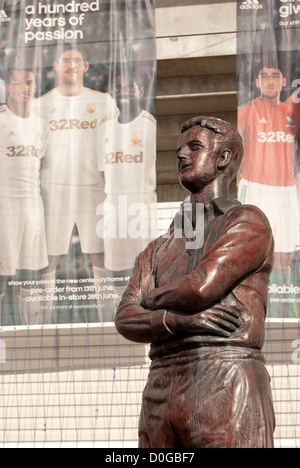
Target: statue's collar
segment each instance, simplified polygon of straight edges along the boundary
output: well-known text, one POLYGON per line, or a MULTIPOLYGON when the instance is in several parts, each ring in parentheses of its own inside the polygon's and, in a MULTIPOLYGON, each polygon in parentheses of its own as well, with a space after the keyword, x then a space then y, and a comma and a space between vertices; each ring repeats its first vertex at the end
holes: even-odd
MULTIPOLYGON (((205 223, 209 223, 217 218, 221 216, 234 207, 241 205, 237 200, 224 197, 215 199, 208 203, 204 205, 205 223)), ((185 227, 190 226, 194 229, 196 221, 195 218, 192 222, 192 205, 190 202, 190 196, 184 200, 181 209, 177 214, 175 218, 177 221, 177 226, 181 226, 184 221, 185 227)))
POLYGON ((218 198, 213 200, 210 204, 214 206, 219 211, 224 214, 232 208, 241 204, 238 200, 233 199, 224 197, 220 198, 218 198))
MULTIPOLYGON (((225 197, 221 197, 213 200, 205 205, 205 209, 206 211, 210 211, 219 212, 220 214, 224 214, 232 208, 241 204, 238 200, 225 197)), ((184 201, 182 205, 184 211, 190 211, 191 209, 190 201, 190 197, 187 197, 184 201)))

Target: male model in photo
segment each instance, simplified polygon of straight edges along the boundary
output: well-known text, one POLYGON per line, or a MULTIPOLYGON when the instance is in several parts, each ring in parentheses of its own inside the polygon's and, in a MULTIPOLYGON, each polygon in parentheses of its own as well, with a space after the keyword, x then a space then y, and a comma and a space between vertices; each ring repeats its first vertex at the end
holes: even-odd
POLYGON ((138 258, 132 279, 116 314, 116 327, 123 336, 132 341, 151 344, 150 355, 152 362, 146 387, 144 391, 139 427, 139 447, 144 448, 260 448, 273 446, 274 415, 269 376, 265 368, 261 350, 264 342, 264 325, 266 314, 268 284, 273 262, 273 236, 268 220, 258 207, 244 206, 229 197, 229 185, 235 176, 243 156, 242 138, 230 124, 210 117, 198 117, 184 123, 177 150, 179 181, 191 194, 191 205, 176 217, 168 239, 164 236, 152 242, 138 258), (189 248, 184 228, 181 236, 175 235, 180 216, 182 225, 186 216, 196 229, 199 222, 204 234, 204 243, 193 249, 189 248), (205 207, 203 219, 196 216, 198 204, 205 207))
MULTIPOLYGON (((300 270, 299 265, 300 265, 299 261, 300 257, 300 238, 296 251, 293 256, 291 264, 291 284, 294 285, 299 283, 299 274, 300 270)), ((300 131, 297 137, 297 152, 295 166, 295 175, 297 183, 298 206, 299 216, 299 224, 300 222, 300 159, 299 161, 300 153, 300 131)), ((300 89, 299 86, 287 100, 286 104, 294 108, 300 113, 300 89)), ((300 84, 299 80, 297 79, 293 85, 300 84)), ((299 226, 299 233, 300 231, 300 224, 299 226)))
MULTIPOLYGON (((47 274, 49 280, 54 281, 56 268, 60 256, 68 253, 73 227, 77 226, 81 245, 82 253, 89 254, 92 264, 95 278, 106 276, 103 257, 103 240, 97 236, 96 228, 99 218, 96 214, 97 206, 104 201, 104 184, 103 179, 97 168, 96 143, 96 135, 98 127, 102 122, 117 115, 118 111, 114 99, 108 94, 94 91, 84 87, 84 75, 88 70, 89 64, 83 52, 71 47, 63 51, 57 58, 54 65, 58 80, 58 86, 35 102, 34 107, 47 119, 49 127, 49 142, 45 158, 42 176, 42 190, 45 207, 47 244, 48 252, 52 258, 50 267, 47 274)), ((45 311, 44 323, 51 321, 51 303, 45 311)), ((98 308, 98 315, 99 321, 103 321, 102 308, 98 308)))
MULTIPOLYGON (((1 284, 0 308, 6 290, 8 279, 17 273, 20 281, 26 281, 39 279, 42 269, 48 266, 43 203, 40 194, 40 176, 41 162, 45 153, 47 137, 47 122, 29 109, 36 90, 36 84, 34 72, 24 69, 12 69, 8 72, 6 88, 8 97, 7 104, 0 107, 0 214, 1 218, 0 233, 0 268, 1 284)), ((19 313, 23 325, 38 324, 40 319, 40 302, 30 289, 36 286, 27 287, 22 285, 20 289, 19 304, 19 313)))
MULTIPOLYGON (((153 221, 156 201, 156 133, 157 125, 155 117, 141 107, 144 89, 141 79, 132 75, 123 74, 117 78, 115 90, 115 97, 120 113, 115 119, 106 122, 99 127, 97 143, 98 169, 104 174, 107 198, 104 207, 107 211, 108 233, 104 235, 105 265, 107 269, 112 271, 115 276, 124 278, 131 276, 137 255, 146 247, 153 238, 151 235, 154 225, 153 221), (119 227, 122 222, 120 218, 124 218, 126 232, 122 239, 119 234, 119 227), (140 224, 130 231, 130 225, 140 216, 140 224)), ((115 310, 129 282, 114 283, 115 305, 115 310)), ((114 321, 114 315, 110 318, 114 321)))
MULTIPOLYGON (((299 214, 295 175, 296 171, 295 159, 296 149, 296 140, 300 125, 300 113, 295 109, 281 102, 280 98, 281 92, 286 83, 283 73, 278 67, 269 64, 260 68, 256 81, 256 85, 260 90, 260 96, 249 104, 240 107, 238 111, 238 129, 243 138, 245 150, 245 154, 242 165, 238 189, 239 199, 242 203, 251 203, 261 208, 267 216, 272 228, 275 241, 275 263, 272 277, 274 282, 282 286, 286 282, 290 282, 290 268, 292 255, 299 243, 299 214)), ((279 314, 286 314, 283 309, 279 314)))

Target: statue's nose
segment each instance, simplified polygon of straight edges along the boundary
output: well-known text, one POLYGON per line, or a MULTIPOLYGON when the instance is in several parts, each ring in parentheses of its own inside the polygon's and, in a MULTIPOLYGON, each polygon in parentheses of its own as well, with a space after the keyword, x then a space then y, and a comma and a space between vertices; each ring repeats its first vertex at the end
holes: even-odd
POLYGON ((187 159, 187 156, 181 153, 180 152, 177 156, 178 160, 182 161, 183 160, 187 159))

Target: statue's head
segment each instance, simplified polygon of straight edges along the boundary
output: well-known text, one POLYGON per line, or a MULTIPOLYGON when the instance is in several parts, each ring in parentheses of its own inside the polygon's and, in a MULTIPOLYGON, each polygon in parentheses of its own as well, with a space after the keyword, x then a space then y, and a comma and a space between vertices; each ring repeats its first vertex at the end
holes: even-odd
POLYGON ((205 186, 217 179, 221 180, 228 185, 236 175, 244 154, 242 139, 236 129, 229 123, 219 119, 210 117, 201 116, 193 118, 184 123, 178 143, 177 155, 178 161, 178 169, 179 179, 182 185, 191 192, 194 193, 200 190, 205 186))

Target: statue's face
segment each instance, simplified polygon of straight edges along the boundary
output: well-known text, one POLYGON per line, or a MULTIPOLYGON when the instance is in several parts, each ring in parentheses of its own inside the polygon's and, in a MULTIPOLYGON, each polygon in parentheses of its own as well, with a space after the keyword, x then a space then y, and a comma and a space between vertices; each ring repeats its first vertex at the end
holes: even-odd
POLYGON ((216 151, 216 139, 218 136, 211 130, 198 126, 194 126, 181 135, 178 144, 177 154, 178 162, 178 170, 179 180, 183 187, 194 193, 200 190, 214 180, 218 173, 217 160, 218 162, 218 154, 216 151))

